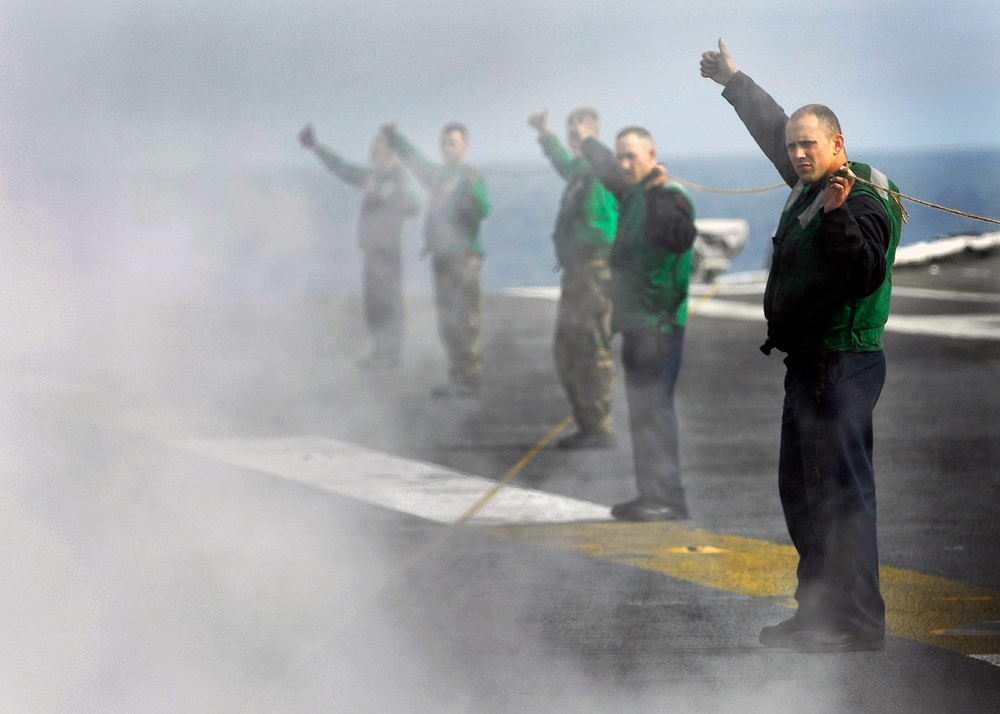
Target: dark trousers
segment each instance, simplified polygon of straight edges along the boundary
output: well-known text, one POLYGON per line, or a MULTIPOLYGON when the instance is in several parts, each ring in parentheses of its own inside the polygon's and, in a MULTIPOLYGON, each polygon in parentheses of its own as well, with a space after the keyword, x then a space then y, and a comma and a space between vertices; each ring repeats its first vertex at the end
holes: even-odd
POLYGON ((363 306, 366 323, 373 342, 372 353, 380 357, 397 358, 401 355, 403 343, 405 318, 403 298, 401 256, 401 247, 369 249, 363 252, 363 306))
POLYGON ((815 627, 882 637, 885 626, 885 606, 880 592, 876 521, 872 413, 884 384, 886 371, 884 354, 880 352, 837 352, 824 355, 790 355, 785 359, 786 371, 779 468, 779 492, 789 533, 800 558, 797 570, 798 583, 795 596, 799 606, 796 617, 815 627))
POLYGON ((670 334, 646 331, 623 332, 622 359, 624 370, 635 473, 639 495, 646 499, 668 505, 681 512, 687 512, 685 495, 681 481, 678 436, 678 425, 674 402, 675 389, 681 365, 684 329, 677 328, 670 334))

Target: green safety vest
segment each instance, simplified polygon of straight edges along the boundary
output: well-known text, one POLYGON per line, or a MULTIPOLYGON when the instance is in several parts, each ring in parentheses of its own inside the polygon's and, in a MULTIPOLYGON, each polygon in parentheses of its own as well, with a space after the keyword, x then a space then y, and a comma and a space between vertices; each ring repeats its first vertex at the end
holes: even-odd
MULTIPOLYGON (((628 189, 620 203, 617 233, 612 247, 611 262, 613 270, 612 329, 616 332, 639 330, 670 333, 687 323, 687 297, 692 265, 693 249, 678 254, 662 247, 651 245, 646 238, 647 211, 646 191, 650 189, 647 182, 628 189)), ((680 192, 691 205, 691 215, 694 220, 694 205, 685 189, 673 182, 668 182, 664 189, 680 192)))
POLYGON ((617 209, 615 198, 592 173, 587 159, 576 157, 565 148, 554 135, 550 134, 539 140, 544 152, 567 183, 562 196, 553 237, 557 257, 560 267, 570 266, 595 259, 608 258, 616 231, 617 209))
POLYGON ((872 182, 877 188, 855 182, 850 195, 866 194, 876 199, 889 215, 891 235, 886 257, 886 275, 880 287, 870 296, 851 299, 822 249, 819 239, 822 222, 822 205, 824 190, 798 183, 786 203, 774 239, 774 249, 764 297, 764 310, 768 323, 768 341, 762 349, 769 353, 771 345, 785 352, 818 353, 825 351, 876 351, 882 349, 882 332, 888 317, 891 289, 891 270, 902 227, 902 209, 887 190, 897 191, 896 186, 884 174, 866 164, 847 162, 851 169, 859 178, 872 182))

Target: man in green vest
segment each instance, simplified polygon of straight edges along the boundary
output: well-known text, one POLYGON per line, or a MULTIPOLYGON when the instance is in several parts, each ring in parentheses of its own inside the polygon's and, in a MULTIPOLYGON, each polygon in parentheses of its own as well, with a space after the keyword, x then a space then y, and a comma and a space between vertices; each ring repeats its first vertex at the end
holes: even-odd
POLYGON ((577 428, 576 432, 559 440, 557 446, 564 449, 591 449, 612 448, 615 444, 611 407, 611 397, 614 369, 610 343, 611 289, 610 255, 617 221, 616 200, 594 176, 581 151, 578 127, 586 124, 596 135, 599 131, 599 117, 594 109, 578 108, 567 118, 567 149, 547 127, 547 112, 533 113, 528 122, 536 130, 543 151, 566 182, 557 216, 553 239, 558 265, 562 272, 554 345, 556 372, 569 400, 577 428))
POLYGON ((763 645, 814 653, 881 650, 884 646, 885 608, 880 590, 877 542, 872 413, 885 381, 886 368, 881 339, 889 308, 892 265, 903 219, 894 184, 872 166, 848 160, 838 119, 825 105, 806 105, 789 116, 768 94, 738 69, 721 38, 718 50, 702 54, 701 74, 724 86, 723 94, 791 189, 774 236, 772 260, 763 302, 769 332, 762 351, 785 351, 786 374, 778 476, 780 496, 789 533, 799 555, 796 614, 791 619, 762 629, 759 639, 763 645))
POLYGON ((425 249, 432 256, 435 294, 439 331, 449 359, 449 381, 432 389, 432 396, 439 398, 456 397, 475 397, 480 390, 482 357, 480 337, 482 250, 480 225, 491 209, 484 180, 474 166, 465 160, 469 145, 467 128, 458 122, 444 125, 440 135, 440 147, 443 163, 432 162, 422 154, 391 123, 383 126, 381 132, 389 144, 428 192, 428 204, 424 231, 425 249))
POLYGON ((618 202, 618 223, 611 255, 612 275, 612 332, 622 333, 622 355, 638 498, 612 506, 611 513, 615 519, 631 521, 668 521, 689 517, 680 471, 677 419, 674 404, 674 394, 681 363, 693 245, 696 234, 694 207, 688 195, 678 184, 666 181, 665 171, 659 166, 653 139, 647 130, 638 126, 625 127, 617 134, 614 154, 597 140, 593 130, 584 125, 579 128, 582 152, 594 173, 618 202))
POLYGON ((358 243, 363 255, 363 307, 366 323, 373 343, 370 354, 358 362, 361 369, 380 369, 397 367, 400 362, 403 345, 405 315, 403 302, 401 234, 404 222, 420 210, 414 184, 385 140, 378 134, 370 144, 370 167, 351 164, 327 147, 317 142, 313 128, 310 124, 299 133, 299 141, 304 148, 314 153, 328 169, 348 184, 365 191, 358 221, 358 243))

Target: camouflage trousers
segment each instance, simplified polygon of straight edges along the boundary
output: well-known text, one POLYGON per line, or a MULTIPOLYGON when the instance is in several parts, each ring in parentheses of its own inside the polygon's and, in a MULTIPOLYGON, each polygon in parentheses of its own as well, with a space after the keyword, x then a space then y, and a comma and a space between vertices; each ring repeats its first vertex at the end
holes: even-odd
POLYGON ((449 362, 449 379, 454 383, 479 389, 481 376, 482 354, 480 335, 482 255, 459 253, 434 255, 433 261, 435 296, 439 331, 449 362))
POLYGON ((610 344, 611 282, 611 270, 607 260, 594 260, 565 267, 563 271, 554 344, 555 365, 559 379, 568 397, 575 421, 581 430, 602 433, 612 433, 611 396, 614 367, 610 344))

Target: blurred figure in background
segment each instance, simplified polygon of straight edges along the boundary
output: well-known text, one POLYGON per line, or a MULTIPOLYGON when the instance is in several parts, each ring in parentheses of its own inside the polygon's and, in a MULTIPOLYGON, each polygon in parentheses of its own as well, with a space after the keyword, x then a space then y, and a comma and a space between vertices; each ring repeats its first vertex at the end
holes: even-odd
POLYGON ((617 222, 617 206, 614 198, 595 176, 582 153, 578 125, 587 125, 595 137, 599 135, 599 117, 594 109, 578 108, 567 117, 567 149, 547 127, 547 112, 534 113, 527 122, 536 130, 543 151, 566 182, 557 216, 553 239, 561 277, 561 290, 554 341, 554 355, 557 374, 569 400, 577 428, 576 432, 559 440, 557 446, 565 449, 612 448, 615 444, 611 406, 611 395, 614 367, 610 344, 611 292, 611 270, 609 260, 617 222))
POLYGON ((469 145, 468 132, 463 124, 447 123, 440 132, 440 147, 443 163, 431 162, 399 132, 394 122, 381 127, 381 134, 429 193, 424 232, 427 252, 432 256, 435 296, 439 330, 449 361, 448 382, 433 388, 432 397, 477 397, 481 385, 482 349, 480 337, 481 303, 481 281, 483 254, 479 225, 491 210, 485 183, 476 168, 465 161, 469 145))
POLYGON ((317 141, 313 127, 309 124, 298 134, 302 147, 310 151, 339 178, 364 192, 361 210, 358 220, 358 243, 363 255, 363 304, 365 320, 372 340, 371 353, 359 361, 358 366, 364 369, 385 369, 399 366, 402 354, 405 328, 405 310, 403 301, 401 232, 405 221, 420 211, 415 185, 382 135, 376 135, 370 146, 370 168, 351 164, 317 141))

